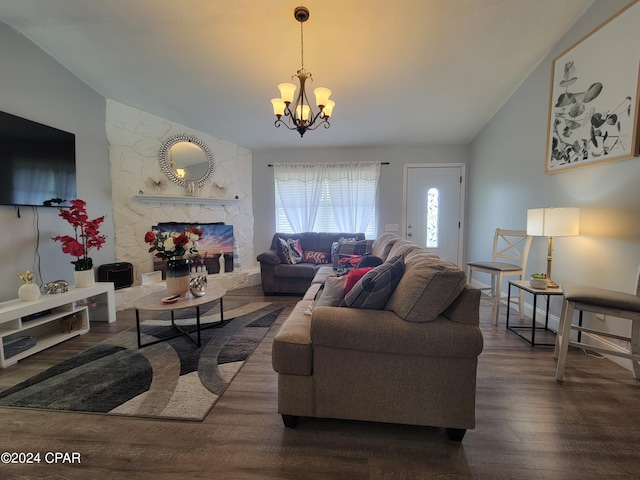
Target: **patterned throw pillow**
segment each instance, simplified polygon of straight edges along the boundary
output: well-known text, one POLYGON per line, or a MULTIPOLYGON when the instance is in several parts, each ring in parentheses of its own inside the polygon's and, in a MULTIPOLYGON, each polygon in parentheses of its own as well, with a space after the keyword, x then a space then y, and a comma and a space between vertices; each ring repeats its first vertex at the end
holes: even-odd
POLYGON ((340 260, 345 257, 353 255, 358 255, 362 256, 371 254, 373 244, 373 240, 344 241, 341 239, 338 243, 336 254, 332 256, 334 269, 338 268, 340 260))
POLYGON ((346 295, 343 301, 343 306, 355 308, 375 309, 380 310, 384 308, 391 295, 400 281, 404 272, 404 261, 402 256, 397 256, 366 273, 346 295))
POLYGON ((302 262, 304 252, 303 251, 299 239, 290 239, 286 240, 278 236, 276 245, 277 247, 277 252, 282 262, 286 264, 296 264, 302 262))
POLYGON ((303 263, 320 264, 326 264, 330 263, 329 258, 329 254, 326 252, 307 250, 303 252, 303 263))
MULTIPOLYGON (((330 255, 331 253, 331 262, 334 263, 337 261, 336 258, 339 248, 342 243, 349 242, 356 242, 357 238, 353 237, 349 238, 341 237, 338 242, 333 242, 331 248, 330 255)), ((333 269, 337 268, 335 264, 333 269)))

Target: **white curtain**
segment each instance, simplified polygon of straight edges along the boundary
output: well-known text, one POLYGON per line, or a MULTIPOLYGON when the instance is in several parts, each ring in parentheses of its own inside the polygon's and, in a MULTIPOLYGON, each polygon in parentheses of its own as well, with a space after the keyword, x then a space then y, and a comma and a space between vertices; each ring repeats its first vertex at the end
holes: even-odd
POLYGON ((337 163, 274 163, 275 193, 293 233, 317 230, 317 226, 324 231, 365 232, 375 208, 377 185, 380 174, 380 162, 341 162, 337 163))
POLYGON ((345 163, 336 163, 327 165, 326 172, 334 218, 340 231, 347 232, 365 232, 372 212, 375 206, 377 185, 380 174, 380 162, 347 162, 345 163))
POLYGON ((274 167, 275 193, 278 197, 291 227, 294 233, 309 231, 313 231, 322 189, 322 180, 324 176, 324 168, 322 164, 300 163, 275 163, 274 167))

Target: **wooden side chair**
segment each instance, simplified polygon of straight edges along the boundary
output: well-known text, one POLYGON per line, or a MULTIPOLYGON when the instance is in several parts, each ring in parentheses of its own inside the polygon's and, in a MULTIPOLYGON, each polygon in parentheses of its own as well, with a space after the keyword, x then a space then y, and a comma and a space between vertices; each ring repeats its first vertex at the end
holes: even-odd
POLYGON ((632 360, 634 378, 640 380, 640 268, 637 277, 635 294, 626 293, 599 288, 579 285, 563 285, 564 298, 554 352, 554 356, 557 360, 556 381, 563 381, 568 347, 572 346, 632 360), (575 310, 582 312, 591 312, 631 320, 631 333, 630 337, 618 335, 592 328, 587 328, 573 324, 573 315, 575 310), (579 340, 574 342, 570 337, 571 330, 583 332, 601 337, 606 337, 629 342, 630 346, 628 350, 624 351, 586 344, 579 340))
MULTIPOLYGON (((467 274, 468 282, 471 283, 473 272, 479 272, 491 275, 491 287, 480 289, 490 291, 489 295, 493 304, 493 324, 498 325, 499 306, 502 299, 506 300, 507 296, 502 294, 502 281, 505 276, 516 276, 521 280, 525 279, 526 266, 532 239, 524 230, 509 230, 497 228, 494 236, 492 261, 473 261, 467 263, 467 274)), ((519 302, 520 317, 524 317, 524 293, 517 295, 512 295, 510 300, 519 302)))

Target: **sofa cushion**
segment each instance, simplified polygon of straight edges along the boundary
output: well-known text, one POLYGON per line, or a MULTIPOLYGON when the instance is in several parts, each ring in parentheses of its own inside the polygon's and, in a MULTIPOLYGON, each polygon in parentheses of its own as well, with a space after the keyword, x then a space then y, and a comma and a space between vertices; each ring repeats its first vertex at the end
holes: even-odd
POLYGON ((389 252, 395 243, 402 238, 396 234, 388 232, 385 232, 375 239, 373 243, 371 254, 375 256, 380 257, 383 261, 387 259, 389 252))
POLYGON ((398 255, 406 255, 415 250, 423 250, 418 245, 414 243, 407 240, 400 239, 395 242, 390 249, 387 258, 392 258, 398 255))
POLYGON ((273 271, 274 277, 287 278, 294 278, 313 279, 317 271, 318 267, 314 265, 303 263, 292 265, 282 263, 273 267, 274 273, 273 271))
POLYGON ((335 276, 336 274, 335 270, 333 270, 332 266, 326 265, 321 265, 319 266, 314 266, 316 273, 312 280, 312 284, 321 284, 330 276, 335 276))
POLYGON ((303 250, 300 241, 297 239, 290 239, 278 238, 276 245, 278 254, 283 263, 288 264, 297 264, 302 262, 303 256, 303 250))
POLYGON ((312 371, 312 362, 313 350, 311 341, 310 330, 311 317, 303 314, 311 302, 310 300, 300 300, 296 305, 285 322, 283 323, 274 339, 272 350, 272 364, 275 371, 282 374, 299 375, 311 375, 312 371))
POLYGON ((465 287, 466 283, 466 273, 456 265, 440 258, 435 254, 422 250, 408 253, 405 258, 405 271, 396 288, 384 309, 394 311, 399 317, 405 320, 415 322, 427 322, 435 319, 456 299, 465 287))
POLYGON ((389 261, 367 272, 345 296, 343 303, 344 306, 355 308, 377 309, 379 310, 384 308, 388 300, 402 277, 404 269, 403 256, 396 256, 389 261))

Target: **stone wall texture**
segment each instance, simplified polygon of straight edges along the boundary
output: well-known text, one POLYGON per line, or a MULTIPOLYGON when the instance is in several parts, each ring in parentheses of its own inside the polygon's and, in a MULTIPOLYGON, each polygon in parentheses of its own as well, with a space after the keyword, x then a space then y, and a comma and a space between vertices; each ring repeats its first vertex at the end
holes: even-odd
POLYGON ((141 273, 151 272, 153 268, 153 254, 148 252, 149 247, 144 242, 144 235, 152 226, 160 222, 223 222, 234 226, 234 233, 240 256, 241 269, 252 269, 254 265, 252 193, 252 156, 249 150, 111 100, 107 100, 106 120, 112 187, 116 261, 133 263, 135 278, 134 285, 139 285, 141 273), (138 194, 173 196, 188 196, 186 189, 173 183, 165 177, 160 168, 158 154, 163 141, 174 135, 183 133, 196 136, 208 145, 212 152, 216 163, 215 172, 210 182, 197 192, 196 197, 233 198, 239 196, 239 204, 230 206, 199 205, 195 197, 191 204, 174 203, 170 201, 147 203, 135 198, 138 194))

